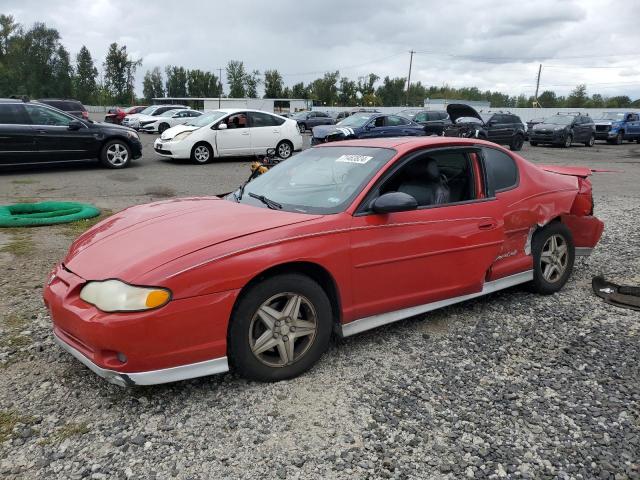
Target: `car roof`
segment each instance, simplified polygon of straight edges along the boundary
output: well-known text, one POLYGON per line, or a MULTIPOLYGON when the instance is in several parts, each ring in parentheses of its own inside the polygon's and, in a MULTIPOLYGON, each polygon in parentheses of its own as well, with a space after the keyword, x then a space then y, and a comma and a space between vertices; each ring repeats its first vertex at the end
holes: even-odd
POLYGON ((405 137, 376 138, 366 139, 345 140, 338 142, 322 143, 312 148, 325 148, 335 146, 369 147, 378 148, 390 148, 402 150, 409 150, 413 148, 432 146, 465 145, 477 145, 481 144, 496 147, 496 144, 473 138, 452 137, 430 136, 414 137, 409 136, 405 137))

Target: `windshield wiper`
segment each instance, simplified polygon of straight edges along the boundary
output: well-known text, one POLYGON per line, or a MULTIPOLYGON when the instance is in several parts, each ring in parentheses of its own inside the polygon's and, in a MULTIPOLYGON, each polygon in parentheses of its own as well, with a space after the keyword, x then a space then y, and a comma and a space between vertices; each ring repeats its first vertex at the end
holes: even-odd
POLYGON ((249 192, 249 196, 258 200, 265 204, 268 208, 273 209, 282 209, 282 205, 274 201, 269 199, 263 195, 259 195, 252 192, 249 192))

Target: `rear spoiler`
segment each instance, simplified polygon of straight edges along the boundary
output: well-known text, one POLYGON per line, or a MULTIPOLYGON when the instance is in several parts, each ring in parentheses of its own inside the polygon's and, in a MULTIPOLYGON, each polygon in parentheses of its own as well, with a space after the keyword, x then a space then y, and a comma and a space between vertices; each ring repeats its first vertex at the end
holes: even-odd
POLYGON ((624 173, 618 170, 602 169, 593 169, 586 167, 568 166, 546 165, 539 165, 539 167, 546 171, 563 175, 575 176, 585 178, 589 176, 593 173, 604 172, 611 172, 624 173))

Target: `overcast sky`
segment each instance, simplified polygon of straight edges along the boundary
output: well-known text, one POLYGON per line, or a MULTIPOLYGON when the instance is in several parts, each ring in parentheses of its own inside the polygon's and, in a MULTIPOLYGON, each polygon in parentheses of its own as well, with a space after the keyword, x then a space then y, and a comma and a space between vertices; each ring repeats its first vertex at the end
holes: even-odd
POLYGON ((137 75, 139 86, 146 69, 171 64, 210 70, 225 66, 229 59, 243 60, 248 70, 278 68, 288 85, 301 81, 308 82, 328 71, 337 70, 353 79, 373 71, 380 76, 407 76, 410 49, 415 51, 412 80, 428 85, 473 86, 515 94, 533 95, 538 64, 543 63, 541 91, 548 88, 565 95, 578 83, 586 83, 590 94, 598 92, 609 96, 626 94, 635 99, 640 97, 640 1, 578 0, 538 0, 529 2, 490 0, 391 0, 322 0, 218 1, 190 0, 181 2, 160 0, 142 2, 125 0, 1 0, 0 12, 14 15, 17 21, 27 26, 39 20, 59 30, 64 44, 74 56, 83 43, 89 48, 97 63, 101 64, 109 44, 114 41, 127 46, 132 55, 144 61, 137 75))

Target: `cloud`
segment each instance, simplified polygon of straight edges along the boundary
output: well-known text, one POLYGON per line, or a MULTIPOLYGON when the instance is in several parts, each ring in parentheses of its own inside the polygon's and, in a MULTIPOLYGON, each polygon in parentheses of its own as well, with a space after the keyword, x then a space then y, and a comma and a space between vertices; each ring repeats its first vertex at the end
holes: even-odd
POLYGON ((640 2, 627 3, 621 16, 619 4, 611 0, 539 0, 533 2, 450 0, 446 2, 429 0, 365 0, 308 2, 289 0, 230 2, 225 3, 193 0, 188 3, 164 1, 147 3, 118 0, 51 0, 45 4, 35 0, 3 0, 3 11, 26 25, 40 20, 60 30, 64 43, 73 55, 85 43, 100 65, 111 42, 125 43, 129 51, 144 59, 137 78, 140 84, 145 71, 156 66, 177 65, 215 71, 232 59, 243 60, 248 70, 274 68, 285 74, 285 83, 309 82, 326 71, 340 70, 341 74, 353 78, 373 72, 381 76, 399 77, 408 75, 409 50, 416 50, 412 80, 431 85, 476 86, 482 89, 499 89, 511 94, 533 93, 538 64, 569 64, 568 68, 543 69, 543 84, 565 95, 576 83, 588 83, 591 94, 599 90, 608 95, 627 94, 636 99, 640 94, 640 75, 635 68, 607 69, 591 67, 637 65, 640 55, 635 46, 640 44, 640 31, 636 25, 640 12, 640 2))

